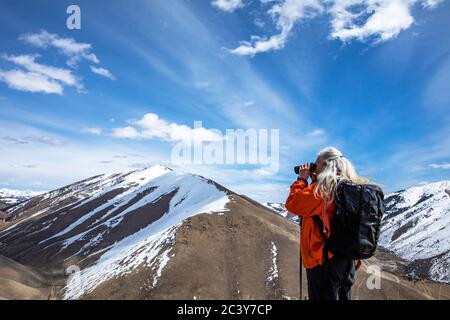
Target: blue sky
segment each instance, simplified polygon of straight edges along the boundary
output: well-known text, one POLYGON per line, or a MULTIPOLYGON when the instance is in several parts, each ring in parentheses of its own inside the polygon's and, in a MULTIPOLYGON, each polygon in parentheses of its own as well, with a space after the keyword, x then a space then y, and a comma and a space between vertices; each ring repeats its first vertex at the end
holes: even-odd
POLYGON ((120 1, 16 1, 2 0, 0 4, 0 187, 22 189, 49 190, 95 174, 125 171, 157 163, 204 175, 236 191, 263 201, 284 201, 290 184, 295 178, 291 167, 301 162, 312 161, 323 146, 337 146, 355 165, 358 172, 384 185, 386 193, 416 185, 450 178, 450 5, 448 1, 424 0, 368 0, 190 1, 186 0, 120 1), (280 129, 280 170, 274 175, 261 174, 260 165, 173 165, 170 156, 178 132, 194 125, 194 121, 202 121, 203 128, 222 130, 243 128, 280 129), (68 30, 66 9, 71 3, 81 7, 81 30, 68 30), (142 131, 146 113, 158 116, 151 133, 142 131))

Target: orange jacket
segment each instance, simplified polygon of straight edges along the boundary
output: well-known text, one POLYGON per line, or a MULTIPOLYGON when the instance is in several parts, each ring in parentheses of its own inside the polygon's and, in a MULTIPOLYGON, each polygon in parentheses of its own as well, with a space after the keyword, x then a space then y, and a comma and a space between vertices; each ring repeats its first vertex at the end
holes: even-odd
MULTIPOLYGON (((326 224, 323 220, 324 199, 314 197, 313 190, 316 184, 315 182, 308 186, 306 182, 302 180, 298 180, 291 185, 290 189, 290 193, 286 201, 285 207, 289 212, 302 217, 301 230, 301 251, 303 266, 307 269, 313 268, 324 263, 323 249, 324 245, 320 232, 311 216, 318 215, 325 227, 326 231, 325 233, 328 238, 330 222, 336 211, 335 206, 333 202, 327 202, 326 215, 326 224)), ((328 258, 334 257, 332 253, 328 251, 328 258)))

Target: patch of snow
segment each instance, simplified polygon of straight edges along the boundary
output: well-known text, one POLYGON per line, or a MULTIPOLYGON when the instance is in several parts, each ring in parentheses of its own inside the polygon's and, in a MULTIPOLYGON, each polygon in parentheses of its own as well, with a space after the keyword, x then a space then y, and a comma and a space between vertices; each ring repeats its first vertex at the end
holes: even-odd
POLYGON ((277 248, 274 242, 272 241, 271 243, 272 247, 271 249, 272 263, 271 267, 269 271, 269 276, 267 277, 267 281, 271 282, 279 277, 278 273, 277 260, 277 248))
POLYGON ((264 206, 274 211, 280 215, 281 216, 289 220, 298 224, 300 220, 299 216, 293 214, 288 211, 283 203, 277 203, 265 202, 267 203, 262 203, 264 206))

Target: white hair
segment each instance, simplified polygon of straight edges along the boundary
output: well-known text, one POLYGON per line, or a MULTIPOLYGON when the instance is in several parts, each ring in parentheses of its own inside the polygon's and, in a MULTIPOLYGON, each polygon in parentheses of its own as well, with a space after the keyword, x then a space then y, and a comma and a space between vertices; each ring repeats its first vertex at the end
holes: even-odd
POLYGON ((345 180, 350 180, 356 184, 367 184, 371 183, 370 179, 364 177, 358 176, 352 163, 335 147, 326 147, 319 151, 317 155, 318 159, 320 159, 323 164, 322 171, 317 176, 317 183, 313 191, 314 195, 323 199, 327 198, 329 201, 333 201, 335 197, 338 184, 345 180))

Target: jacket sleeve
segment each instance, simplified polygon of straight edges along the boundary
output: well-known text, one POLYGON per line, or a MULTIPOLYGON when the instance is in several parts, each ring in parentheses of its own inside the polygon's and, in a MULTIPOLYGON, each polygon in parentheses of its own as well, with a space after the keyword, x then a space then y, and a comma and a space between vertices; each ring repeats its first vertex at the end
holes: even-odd
POLYGON ((307 182, 302 180, 298 180, 293 183, 290 188, 290 193, 286 201, 285 206, 288 211, 296 215, 303 217, 310 217, 317 213, 316 209, 323 204, 323 200, 314 196, 313 189, 316 183, 312 183, 308 188, 307 182))

